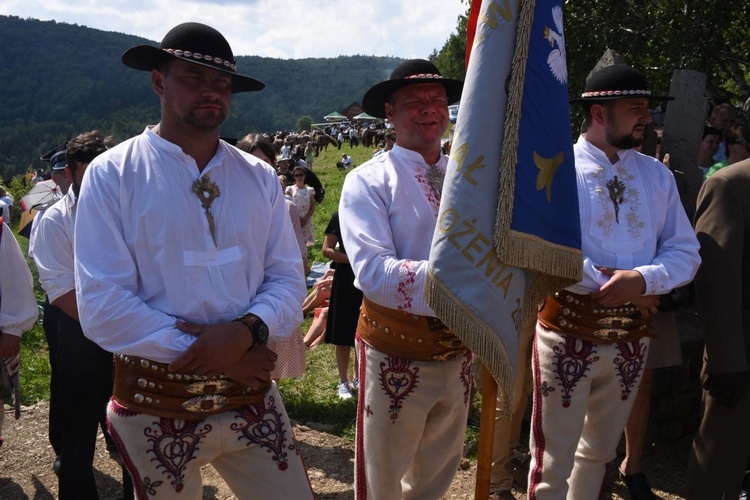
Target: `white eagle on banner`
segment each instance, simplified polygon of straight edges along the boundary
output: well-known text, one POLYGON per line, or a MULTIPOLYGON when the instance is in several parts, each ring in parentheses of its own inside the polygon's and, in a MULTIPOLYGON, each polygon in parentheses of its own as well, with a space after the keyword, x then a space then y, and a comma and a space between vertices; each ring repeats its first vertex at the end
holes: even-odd
POLYGON ((567 73, 565 43, 563 28, 563 12, 561 6, 555 6, 552 10, 552 16, 554 21, 555 27, 557 31, 554 31, 548 27, 545 27, 544 37, 549 41, 551 46, 554 47, 556 42, 558 48, 553 48, 548 56, 547 63, 556 79, 563 85, 567 84, 567 73))

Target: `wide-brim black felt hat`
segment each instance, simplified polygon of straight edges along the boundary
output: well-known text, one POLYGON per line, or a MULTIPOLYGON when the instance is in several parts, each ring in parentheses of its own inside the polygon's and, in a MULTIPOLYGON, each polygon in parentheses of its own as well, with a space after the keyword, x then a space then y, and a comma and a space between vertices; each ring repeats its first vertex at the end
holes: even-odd
POLYGON ((170 30, 165 36, 158 47, 147 45, 139 45, 131 48, 124 52, 121 59, 126 66, 143 71, 150 71, 158 66, 163 61, 174 59, 182 60, 221 71, 232 76, 232 93, 262 90, 266 85, 254 78, 238 73, 235 59, 229 43, 216 29, 203 24, 191 22, 181 24, 170 30))
POLYGON ((449 105, 460 100, 463 87, 463 81, 443 77, 435 65, 429 61, 421 59, 412 59, 402 63, 394 69, 390 76, 389 80, 376 84, 367 91, 363 99, 362 108, 366 113, 379 118, 386 118, 385 105, 390 95, 395 91, 407 85, 426 83, 439 83, 445 87, 449 105))
POLYGON ((667 95, 652 95, 645 77, 642 73, 624 64, 614 64, 600 69, 592 74, 587 81, 584 90, 580 98, 571 99, 570 104, 580 104, 599 101, 638 97, 653 100, 669 101, 675 98, 667 95))

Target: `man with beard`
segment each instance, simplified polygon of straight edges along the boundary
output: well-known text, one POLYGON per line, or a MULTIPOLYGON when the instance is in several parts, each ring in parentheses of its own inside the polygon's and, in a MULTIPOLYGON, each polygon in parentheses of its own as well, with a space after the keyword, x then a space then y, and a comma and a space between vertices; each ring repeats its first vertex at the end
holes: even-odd
POLYGON ((580 99, 572 101, 583 105, 587 128, 574 147, 581 223, 584 280, 545 298, 539 312, 533 348, 534 409, 532 419, 531 458, 528 489, 529 498, 597 499, 608 463, 616 456, 616 448, 639 387, 653 329, 649 320, 657 310, 658 296, 691 281, 699 265, 698 244, 680 201, 673 175, 658 161, 632 149, 641 144, 646 126, 650 123, 649 100, 669 100, 669 96, 652 96, 644 76, 625 65, 611 65, 592 74, 580 99))
POLYGON ((37 266, 40 282, 51 304, 61 311, 57 320, 57 334, 56 345, 49 345, 55 356, 54 371, 51 381, 54 406, 51 410, 61 431, 54 448, 58 455, 55 466, 59 479, 59 499, 98 498, 93 468, 97 432, 100 422, 104 421, 106 405, 112 393, 112 355, 84 336, 79 320, 75 289, 73 243, 77 201, 84 173, 91 160, 108 149, 112 143, 111 138, 105 138, 98 130, 81 134, 69 141, 63 151, 65 159, 65 173, 71 184, 65 196, 44 212, 37 224, 33 257, 37 266))
POLYGON ((232 93, 262 90, 264 83, 239 73, 230 45, 217 30, 199 23, 182 23, 168 32, 158 47, 140 44, 122 54, 123 64, 150 73, 152 86, 161 102, 161 122, 98 157, 87 170, 79 202, 75 236, 77 298, 84 334, 115 355, 114 395, 106 409, 110 430, 134 480, 137 498, 202 498, 201 466, 210 462, 238 498, 312 498, 312 493, 280 394, 269 376, 277 357, 265 344, 269 337, 281 340, 293 332, 302 319, 301 304, 306 292, 300 256, 276 173, 269 165, 219 139, 219 129, 228 114, 232 93))

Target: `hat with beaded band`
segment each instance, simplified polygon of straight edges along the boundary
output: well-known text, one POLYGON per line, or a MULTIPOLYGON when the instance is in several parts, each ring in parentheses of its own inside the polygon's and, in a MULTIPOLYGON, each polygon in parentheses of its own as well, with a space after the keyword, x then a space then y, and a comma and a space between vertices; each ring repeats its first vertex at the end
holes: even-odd
POLYGON ((600 69, 592 74, 587 81, 581 97, 570 100, 570 104, 582 104, 593 102, 626 98, 646 98, 650 100, 670 101, 675 98, 667 95, 652 95, 645 77, 638 71, 624 64, 614 64, 600 69))
POLYGON ((385 111, 385 104, 392 93, 405 86, 410 85, 428 83, 437 83, 445 86, 448 99, 448 104, 452 104, 460 100, 463 85, 462 81, 443 77, 435 65, 429 61, 421 59, 412 59, 402 63, 394 69, 388 80, 376 84, 367 91, 362 102, 362 107, 365 112, 378 118, 386 118, 385 111))
POLYGON ((150 71, 158 66, 162 62, 170 60, 181 60, 211 68, 232 75, 232 93, 262 90, 265 86, 264 82, 238 73, 235 59, 232 50, 224 36, 212 27, 198 23, 191 22, 181 24, 171 29, 165 36, 158 47, 150 45, 138 45, 127 50, 122 56, 121 60, 127 66, 137 70, 150 71))

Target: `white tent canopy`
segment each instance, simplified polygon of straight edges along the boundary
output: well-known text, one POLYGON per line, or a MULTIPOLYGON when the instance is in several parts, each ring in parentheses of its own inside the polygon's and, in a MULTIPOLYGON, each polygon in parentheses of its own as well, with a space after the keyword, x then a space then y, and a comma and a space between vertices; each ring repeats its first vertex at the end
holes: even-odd
POLYGON ((353 120, 377 120, 379 119, 364 112, 353 117, 353 120))
POLYGON ((324 120, 329 121, 343 121, 347 120, 346 116, 342 115, 343 114, 336 112, 334 112, 324 116, 324 120))

